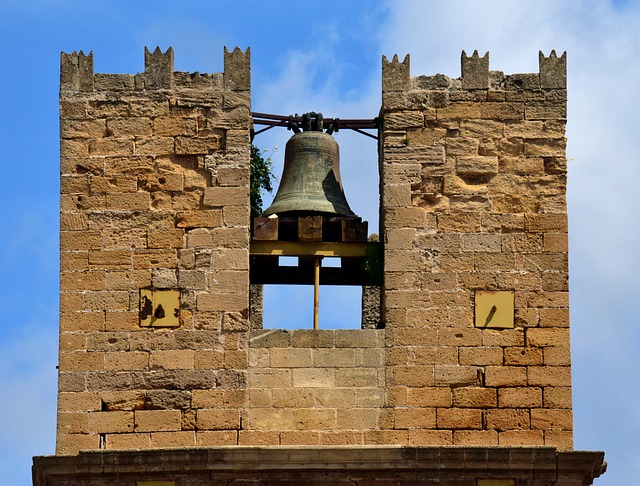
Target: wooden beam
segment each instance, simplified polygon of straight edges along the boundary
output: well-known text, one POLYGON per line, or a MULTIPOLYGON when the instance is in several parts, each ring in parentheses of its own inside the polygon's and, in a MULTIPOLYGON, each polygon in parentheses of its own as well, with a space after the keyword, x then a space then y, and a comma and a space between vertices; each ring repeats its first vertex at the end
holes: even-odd
POLYGON ((323 242, 325 243, 307 242, 260 241, 253 240, 250 244, 250 255, 298 256, 315 256, 338 257, 362 257, 366 256, 366 251, 369 244, 365 243, 323 242))

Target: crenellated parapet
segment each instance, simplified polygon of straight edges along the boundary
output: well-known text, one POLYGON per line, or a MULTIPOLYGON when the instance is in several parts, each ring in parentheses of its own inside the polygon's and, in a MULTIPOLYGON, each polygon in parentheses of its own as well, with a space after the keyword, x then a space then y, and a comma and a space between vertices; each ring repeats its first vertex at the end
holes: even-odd
POLYGON ((233 91, 250 91, 251 84, 250 81, 250 48, 243 52, 240 48, 236 47, 233 51, 229 52, 225 46, 224 53, 224 86, 226 90, 233 91))
POLYGON ((62 52, 60 62, 60 86, 61 90, 92 91, 94 87, 94 78, 93 50, 87 56, 82 51, 78 52, 74 51, 73 53, 69 54, 62 52))
POLYGON ((476 49, 470 57, 463 50, 461 56, 461 61, 462 85, 463 89, 487 89, 489 86, 489 51, 482 57, 480 57, 476 49))
POLYGON ((397 54, 395 54, 390 62, 383 54, 382 61, 382 89, 383 93, 397 91, 407 91, 410 87, 410 57, 408 53, 402 62, 400 62, 397 54))
POLYGON ((174 59, 174 54, 173 50, 170 46, 164 54, 158 46, 152 53, 145 46, 144 58, 145 56, 145 68, 144 77, 146 89, 171 89, 173 85, 174 59))
POLYGON ((540 80, 541 88, 566 89, 566 76, 567 74, 566 51, 559 57, 557 55, 555 50, 552 50, 549 56, 545 57, 542 51, 539 51, 539 62, 540 80))
POLYGON ((217 73, 190 73, 174 71, 174 50, 170 47, 164 52, 158 47, 152 51, 145 47, 144 52, 144 72, 135 74, 120 74, 94 73, 94 59, 93 52, 87 55, 82 52, 61 53, 61 63, 60 90, 69 94, 78 93, 99 92, 109 96, 109 92, 122 94, 168 90, 191 90, 189 95, 196 96, 205 95, 212 99, 214 90, 225 91, 231 93, 243 93, 243 100, 248 105, 251 85, 250 78, 250 49, 243 51, 237 47, 230 51, 225 47, 224 52, 224 71, 217 73))

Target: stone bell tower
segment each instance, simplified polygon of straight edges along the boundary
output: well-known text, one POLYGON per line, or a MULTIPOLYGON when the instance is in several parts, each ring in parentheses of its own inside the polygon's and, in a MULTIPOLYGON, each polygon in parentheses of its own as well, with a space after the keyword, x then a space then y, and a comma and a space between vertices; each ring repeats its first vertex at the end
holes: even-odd
MULTIPOLYGON (((380 324, 376 330, 252 329, 249 296, 252 257, 282 248, 251 235, 249 169, 252 126, 249 50, 224 51, 224 72, 204 74, 173 71, 173 50, 145 52, 145 71, 134 75, 93 73, 93 53, 61 55, 61 308, 57 448, 55 456, 34 458, 34 485, 121 485, 133 486, 345 484, 370 485, 515 486, 588 485, 604 471, 603 452, 573 451, 568 292, 565 129, 566 113, 566 55, 540 55, 539 73, 506 75, 489 69, 489 56, 462 54, 462 77, 410 76, 409 57, 382 61, 382 105, 379 116, 379 155, 383 259, 380 324)), ((302 241, 295 248, 314 258, 337 245, 318 237, 312 246, 302 241)), ((341 248, 360 258, 368 244, 360 237, 357 242, 340 240, 341 248)))

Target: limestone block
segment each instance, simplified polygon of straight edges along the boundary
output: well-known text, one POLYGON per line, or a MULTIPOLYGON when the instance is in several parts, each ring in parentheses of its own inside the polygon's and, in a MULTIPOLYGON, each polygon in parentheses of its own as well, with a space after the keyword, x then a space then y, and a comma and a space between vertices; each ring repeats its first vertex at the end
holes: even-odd
POLYGON ((71 413, 58 411, 57 426, 56 434, 86 434, 89 432, 88 427, 88 415, 86 411, 74 412, 71 413))
POLYGON ((505 365, 519 366, 530 365, 541 365, 543 357, 542 349, 538 348, 520 347, 509 347, 504 349, 504 357, 505 365))
POLYGON ((381 346, 384 340, 384 332, 379 330, 339 330, 335 332, 335 342, 337 348, 351 348, 368 347, 381 346))
POLYGON ((100 138, 105 137, 107 129, 106 120, 102 119, 76 120, 71 120, 62 118, 60 122, 60 139, 91 139, 100 138))
POLYGON ((497 396, 496 389, 491 388, 469 387, 461 387, 452 389, 453 406, 463 408, 489 408, 497 406, 497 396))
POLYGON ((107 209, 114 210, 146 210, 150 209, 150 194, 147 192, 137 192, 133 193, 115 193, 107 194, 106 201, 107 209))
POLYGON ((461 347, 459 350, 459 365, 501 365, 503 361, 503 352, 502 348, 496 347, 461 347))
POLYGON ((538 234, 520 233, 514 233, 510 234, 502 234, 502 249, 504 252, 525 253, 537 253, 543 250, 542 236, 538 234))
POLYGON ((526 222, 528 230, 534 232, 552 232, 556 233, 559 232, 566 233, 567 229, 567 213, 543 213, 541 214, 531 214, 526 216, 526 222))
POLYGON ((418 111, 403 111, 399 112, 389 112, 384 118, 384 130, 394 130, 410 128, 419 128, 424 126, 424 117, 422 113, 418 111))
POLYGON ((461 240, 462 246, 461 248, 463 252, 501 252, 501 236, 497 234, 471 234, 461 234, 461 240))
POLYGON ((238 429, 240 426, 240 413, 239 409, 201 409, 197 411, 197 428, 201 430, 223 430, 238 429))
POLYGON ((248 309, 248 294, 240 293, 229 293, 210 292, 206 293, 201 293, 197 295, 197 309, 200 311, 243 311, 248 309))
POLYGON ((272 391, 272 403, 274 407, 281 408, 303 408, 312 407, 316 406, 315 401, 316 390, 312 389, 284 388, 274 388, 272 391))
POLYGON ((132 432, 134 429, 134 412, 114 411, 110 412, 89 412, 89 430, 93 433, 121 433, 132 432))
POLYGON ((85 158, 89 156, 89 140, 77 140, 61 139, 60 144, 60 156, 63 157, 85 157, 85 158))
POLYGON ((100 445, 100 434, 70 434, 59 432, 56 436, 56 455, 77 455, 80 450, 90 450, 99 449, 100 445))
POLYGON ((196 445, 196 431, 171 431, 169 432, 151 432, 151 448, 175 448, 192 447, 196 445))
POLYGON ((389 384, 400 385, 404 385, 414 387, 431 387, 435 385, 434 372, 434 366, 430 365, 423 365, 421 366, 397 366, 393 367, 393 380, 389 384))
MULTIPOLYGON (((134 154, 134 145, 133 141, 128 139, 114 138, 108 137, 110 138, 93 139, 89 141, 88 148, 88 155, 95 156, 126 156, 134 154)), ((66 153, 63 155, 72 155, 66 153)))
POLYGON ((175 267, 177 262, 177 254, 175 249, 151 249, 143 251, 137 251, 133 253, 132 258, 134 270, 135 269, 166 268, 175 267))
POLYGON ((563 120, 567 118, 567 112, 566 103, 542 103, 540 104, 527 104, 525 108, 525 119, 530 120, 556 120, 558 119, 563 120))
POLYGON ((432 429, 436 428, 436 408, 410 408, 408 409, 396 409, 394 413, 395 417, 395 429, 432 429))
POLYGON ((286 369, 265 369, 263 370, 250 370, 248 382, 250 387, 255 388, 283 388, 292 386, 292 370, 286 369))
POLYGON ((181 414, 180 410, 137 410, 134 412, 135 416, 135 428, 136 432, 174 431, 177 431, 181 429, 181 414))
POLYGON ((487 428, 502 431, 518 429, 530 429, 530 417, 528 409, 490 409, 486 411, 486 416, 487 428))
POLYGON ((213 243, 216 247, 233 248, 243 249, 249 247, 249 232, 247 227, 243 228, 213 228, 210 232, 213 243))
POLYGON ((482 342, 483 331, 476 328, 444 328, 438 330, 438 344, 445 346, 479 346, 482 342))
POLYGON ((569 329, 565 327, 559 328, 530 328, 526 330, 526 334, 527 346, 534 346, 538 347, 547 346, 563 346, 568 348, 570 340, 569 329))
POLYGON ((81 175, 77 176, 61 176, 61 194, 71 194, 88 195, 90 186, 90 178, 86 175, 81 175))
POLYGON ((364 432, 364 445, 381 445, 396 444, 403 445, 407 444, 408 438, 408 430, 373 430, 364 432))
POLYGON ((175 269, 152 269, 152 286, 159 289, 170 289, 177 288, 178 284, 177 273, 175 269))
POLYGON ((461 156, 456 158, 456 173, 462 177, 479 177, 477 176, 489 177, 498 174, 498 158, 491 156, 461 156))
POLYGON ((105 361, 104 368, 107 370, 144 370, 149 368, 149 355, 145 352, 132 352, 129 351, 125 352, 111 352, 105 353, 104 360, 105 361))
POLYGON ((197 122, 196 118, 172 116, 161 116, 153 118, 152 130, 153 134, 157 136, 163 137, 192 136, 196 135, 197 129, 197 122))
POLYGON ((544 359, 543 361, 545 365, 558 366, 569 366, 571 361, 571 357, 569 347, 568 345, 564 346, 560 346, 546 347, 543 351, 544 355, 544 359))
POLYGON ((280 445, 319 445, 321 442, 320 433, 316 431, 284 431, 280 433, 280 445))
POLYGON ((151 433, 117 433, 115 434, 107 434, 105 442, 106 446, 106 449, 123 450, 148 449, 151 445, 151 433))
POLYGON ((292 371, 292 385, 295 387, 332 387, 337 385, 334 369, 324 368, 294 368, 292 371))
POLYGON ((481 409, 467 408, 437 408, 437 427, 441 429, 482 429, 482 419, 483 413, 481 409))
POLYGON ((440 387, 412 387, 408 389, 407 402, 408 405, 418 407, 450 407, 452 403, 452 389, 448 386, 444 386, 440 387))
POLYGON ((383 211, 383 218, 387 228, 410 228, 423 229, 428 218, 428 217, 424 209, 417 207, 407 208, 385 209, 383 211))
POLYGON ((474 386, 478 384, 480 380, 478 370, 475 366, 438 365, 434 366, 434 382, 436 386, 445 386, 449 385, 454 386, 474 386))
MULTIPOLYGON (((158 249, 169 248, 182 248, 184 244, 184 230, 178 228, 173 230, 169 229, 158 230, 148 229, 147 236, 148 248, 158 249)), ((176 218, 180 218, 179 213, 176 218)))
POLYGON ((571 410, 539 409, 531 409, 531 426, 534 429, 549 430, 573 430, 573 416, 571 410))
POLYGON ((453 430, 453 445, 464 446, 474 446, 483 445, 494 446, 498 445, 498 432, 493 430, 453 430))
POLYGON ((224 138, 222 133, 217 133, 207 136, 192 137, 186 136, 179 136, 175 137, 175 153, 181 155, 196 155, 200 154, 205 155, 209 154, 214 151, 221 149, 224 138))
POLYGON ((313 358, 312 349, 282 348, 275 348, 270 350, 270 366, 277 368, 310 368, 313 364, 313 358))
POLYGON ((203 204, 210 207, 220 207, 228 205, 244 205, 248 200, 249 194, 247 185, 240 187, 209 187, 205 189, 203 204))
POLYGON ((572 396, 571 387, 544 387, 544 401, 543 403, 545 408, 564 409, 572 409, 572 396))
POLYGON ((59 106, 60 108, 60 116, 61 120, 82 119, 87 118, 87 102, 83 100, 82 101, 66 100, 60 100, 59 106))
POLYGON ((542 388, 536 387, 515 387, 513 388, 500 388, 498 391, 498 406, 501 408, 533 408, 542 406, 542 388))
POLYGON ((438 121, 443 120, 461 120, 478 119, 482 118, 480 104, 472 102, 451 102, 448 106, 436 108, 436 116, 438 121))
POLYGON ((152 351, 149 355, 149 367, 152 369, 165 369, 169 370, 188 369, 194 369, 194 350, 160 350, 158 351, 152 351))
POLYGON ((560 451, 573 451, 573 435, 572 431, 567 431, 546 430, 544 433, 544 445, 556 447, 560 451))
POLYGON ((528 382, 529 386, 556 387, 567 387, 571 386, 571 371, 569 366, 530 366, 527 368, 528 372, 528 382))
POLYGON ((176 226, 179 228, 215 228, 222 225, 222 212, 219 210, 196 210, 194 211, 181 211, 176 214, 176 226))
POLYGON ((382 194, 383 204, 385 208, 394 208, 411 206, 411 187, 407 184, 395 184, 393 185, 387 184, 383 186, 382 194))
POLYGON ((171 137, 150 137, 148 138, 143 138, 139 139, 134 142, 134 153, 137 155, 150 155, 155 156, 168 154, 172 154, 174 151, 174 139, 171 137))
POLYGON ((238 445, 279 445, 280 443, 279 431, 270 431, 248 430, 240 430, 238 433, 238 445))
POLYGON ((489 102, 480 104, 480 110, 481 118, 493 120, 525 120, 525 106, 523 103, 511 102, 506 102, 502 103, 498 102, 489 102))
POLYGON ((487 366, 485 369, 485 384, 490 387, 519 386, 535 385, 536 384, 527 381, 527 367, 511 366, 487 366))
MULTIPOLYGON (((307 348, 311 348, 315 349, 320 348, 331 348, 335 347, 335 340, 336 332, 329 330, 295 330, 290 333, 291 343, 292 347, 307 348)), ((288 346, 288 341, 286 343, 288 346)))
POLYGON ((217 430, 215 431, 196 431, 196 445, 199 447, 206 447, 224 445, 239 445, 238 431, 232 430, 217 430))
POLYGON ((569 248, 568 238, 566 233, 545 233, 543 239, 544 251, 557 252, 561 252, 566 253, 569 248))
MULTIPOLYGON (((339 368, 335 370, 335 382, 336 386, 347 387, 372 387, 384 385, 384 383, 379 376, 378 370, 374 368, 339 368)), ((295 383, 295 370, 294 372, 294 385, 295 383)))
POLYGON ((499 433, 499 446, 505 446, 544 445, 544 440, 543 435, 541 431, 525 430, 507 430, 499 433))
POLYGON ((63 310, 60 314, 60 330, 64 332, 83 331, 99 331, 105 329, 105 319, 104 312, 67 312, 63 310))
POLYGON ((429 364, 452 365, 458 364, 458 351, 455 347, 445 346, 415 346, 408 351, 409 359, 408 357, 409 364, 416 364, 420 365, 429 364))

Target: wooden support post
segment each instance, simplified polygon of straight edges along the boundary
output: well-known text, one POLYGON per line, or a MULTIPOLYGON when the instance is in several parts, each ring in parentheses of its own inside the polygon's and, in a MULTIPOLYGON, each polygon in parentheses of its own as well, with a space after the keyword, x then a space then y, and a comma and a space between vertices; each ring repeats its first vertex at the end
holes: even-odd
POLYGON ((313 329, 318 331, 319 327, 318 320, 319 322, 319 293, 320 261, 321 257, 315 257, 314 260, 314 306, 313 329))

